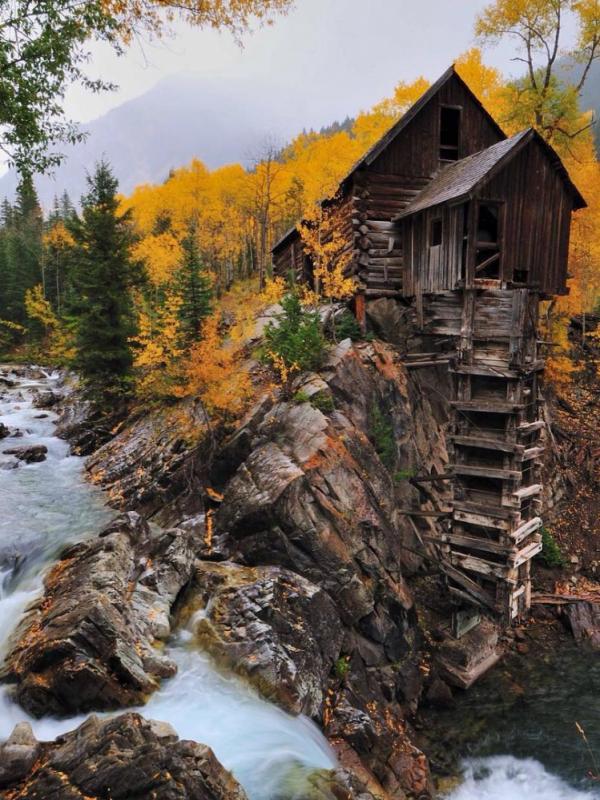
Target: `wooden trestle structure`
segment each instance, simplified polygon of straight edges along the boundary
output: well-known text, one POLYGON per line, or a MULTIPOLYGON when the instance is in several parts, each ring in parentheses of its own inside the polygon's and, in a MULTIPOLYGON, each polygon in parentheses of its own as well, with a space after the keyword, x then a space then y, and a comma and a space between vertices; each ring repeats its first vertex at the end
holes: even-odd
POLYGON ((544 365, 537 352, 538 295, 526 289, 471 289, 439 295, 427 307, 425 327, 429 335, 450 336, 456 341, 456 355, 449 363, 452 379, 451 419, 448 443, 451 481, 451 522, 448 530, 441 532, 442 566, 450 593, 458 603, 476 604, 501 616, 507 625, 529 608, 531 595, 530 561, 541 549, 541 434, 543 427, 538 396, 538 377, 544 365))
MULTIPOLYGON (((344 253, 350 255, 345 271, 356 280, 355 313, 364 326, 371 302, 396 301, 413 310, 418 351, 407 354, 407 361, 420 368, 446 363, 451 376, 448 478, 451 486, 451 519, 440 523, 438 549, 451 597, 460 605, 480 607, 508 624, 529 609, 531 594, 530 561, 541 549, 541 464, 543 429, 538 383, 544 364, 538 353, 538 312, 540 301, 565 293, 571 213, 586 205, 554 150, 531 128, 508 139, 455 70, 451 67, 344 177, 335 196, 321 203, 343 237, 344 253)), ((276 273, 311 283, 314 268, 295 226, 272 249, 276 273)))

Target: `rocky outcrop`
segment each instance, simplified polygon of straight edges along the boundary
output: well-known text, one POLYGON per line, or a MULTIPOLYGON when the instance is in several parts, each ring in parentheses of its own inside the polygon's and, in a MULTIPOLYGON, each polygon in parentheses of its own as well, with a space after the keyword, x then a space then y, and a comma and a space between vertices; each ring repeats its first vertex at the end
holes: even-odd
POLYGON ((3 423, 0 422, 0 439, 6 438, 10 436, 10 431, 8 427, 3 423))
POLYGON ((15 699, 33 715, 70 713, 98 709, 107 709, 142 703, 157 686, 160 679, 174 674, 176 666, 153 646, 170 635, 170 607, 191 576, 194 558, 192 531, 168 530, 154 535, 139 515, 132 512, 120 517, 104 529, 97 538, 66 549, 46 578, 44 594, 30 609, 13 635, 2 673, 4 679, 14 684, 15 699))
POLYGON ((34 408, 43 409, 47 409, 52 408, 64 399, 64 395, 58 392, 51 390, 41 390, 34 393, 32 404, 34 408))
POLYGON ((109 492, 112 505, 118 508, 135 508, 147 518, 152 518, 160 524, 170 524, 202 509, 201 494, 192 490, 197 462, 204 470, 210 460, 210 441, 204 415, 191 401, 180 404, 176 409, 158 409, 136 419, 121 430, 111 439, 93 452, 86 466, 91 480, 109 492))
POLYGON ((242 568, 234 564, 201 562, 197 567, 195 581, 205 606, 205 613, 196 624, 195 633, 198 640, 218 661, 247 677, 264 695, 293 713, 305 713, 314 717, 322 717, 325 686, 340 654, 343 632, 337 609, 329 596, 320 588, 295 573, 275 567, 242 568))
POLYGON ((14 455, 17 460, 30 464, 45 461, 48 450, 45 445, 32 445, 30 446, 23 446, 11 448, 1 451, 7 455, 14 455))
POLYGON ((167 723, 146 720, 138 714, 128 713, 112 719, 99 719, 93 716, 75 730, 50 743, 38 743, 27 723, 21 723, 0 750, 0 788, 3 796, 25 800, 83 800, 88 797, 97 800, 130 800, 135 797, 156 800, 246 800, 246 794, 229 772, 224 769, 208 746, 180 739, 167 723))
POLYGON ((354 345, 347 341, 338 346, 319 375, 304 376, 294 388, 296 399, 260 403, 224 448, 221 461, 231 466, 239 456, 241 463, 225 487, 224 498, 216 518, 216 538, 227 542, 230 559, 250 566, 275 565, 298 574, 323 590, 335 604, 343 629, 342 653, 329 677, 326 702, 321 721, 332 740, 345 743, 344 758, 356 758, 356 754, 392 796, 401 797, 403 792, 427 792, 428 774, 425 758, 410 742, 403 712, 414 707, 422 687, 418 661, 418 629, 413 602, 403 574, 419 567, 427 553, 424 544, 428 522, 418 524, 400 510, 439 506, 443 499, 429 485, 423 493, 407 480, 415 473, 441 474, 446 462, 443 434, 445 409, 436 392, 425 392, 409 379, 392 349, 379 343, 354 345))

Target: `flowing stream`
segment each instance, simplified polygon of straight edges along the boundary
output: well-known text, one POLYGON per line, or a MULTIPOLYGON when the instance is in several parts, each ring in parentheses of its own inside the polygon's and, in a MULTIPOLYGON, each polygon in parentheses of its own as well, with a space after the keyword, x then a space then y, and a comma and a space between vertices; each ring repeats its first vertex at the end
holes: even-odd
MULTIPOLYGON (((115 514, 104 503, 103 493, 84 480, 82 459, 69 455, 68 445, 54 435, 55 414, 32 407, 32 390, 53 388, 59 377, 53 374, 36 381, 9 375, 18 385, 7 389, 0 384, 0 422, 23 435, 0 440, 0 661, 5 654, 9 636, 29 602, 41 592, 43 573, 65 544, 92 536, 115 514), (46 461, 10 468, 15 458, 1 453, 10 447, 43 444, 49 449, 46 461)), ((218 671, 207 656, 194 647, 190 631, 183 630, 173 637, 167 652, 178 664, 178 674, 160 688, 140 711, 146 717, 170 722, 180 736, 209 745, 223 765, 232 771, 252 800, 273 800, 298 795, 303 779, 316 769, 330 769, 336 762, 330 747, 317 727, 304 716, 293 717, 265 700, 238 678, 218 671)), ((80 724, 85 717, 34 720, 10 700, 6 687, 0 687, 0 741, 8 736, 17 722, 28 719, 39 739, 50 740, 80 724)))
MULTIPOLYGON (((512 671, 500 665, 460 699, 456 707, 436 719, 434 738, 460 740, 459 750, 465 755, 463 782, 447 796, 454 800, 600 800, 600 783, 586 778, 589 771, 598 774, 600 754, 600 658, 571 647, 551 657, 523 659, 518 686, 512 671), (583 726, 589 741, 589 749, 574 729, 575 720, 583 726)), ((41 592, 43 572, 66 543, 93 536, 114 513, 106 507, 102 492, 84 481, 82 459, 68 455, 68 445, 54 435, 54 414, 32 408, 31 389, 53 387, 58 377, 51 375, 39 381, 18 378, 15 388, 0 387, 0 422, 24 435, 0 441, 0 660, 6 651, 7 639, 27 604, 41 592), (7 447, 42 443, 48 447, 47 461, 8 469, 13 459, 1 454, 7 447)), ((264 700, 237 677, 217 671, 209 658, 193 646, 191 632, 181 629, 169 644, 169 654, 178 664, 178 675, 166 682, 140 711, 147 717, 170 722, 181 737, 209 744, 221 762, 234 773, 252 800, 270 800, 304 796, 298 788, 305 776, 315 769, 332 767, 336 761, 323 736, 307 718, 291 716, 264 700)), ((28 718, 39 738, 49 740, 77 726, 85 717, 33 720, 11 701, 4 687, 0 687, 0 740, 9 735, 15 723, 28 718)))

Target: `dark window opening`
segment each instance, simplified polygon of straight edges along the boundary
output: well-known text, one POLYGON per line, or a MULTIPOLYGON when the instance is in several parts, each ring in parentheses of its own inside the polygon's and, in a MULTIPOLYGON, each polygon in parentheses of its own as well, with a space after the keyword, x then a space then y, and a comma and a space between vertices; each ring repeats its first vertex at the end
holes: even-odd
POLYGON ((527 284, 528 280, 528 270, 516 268, 513 272, 513 282, 520 284, 527 284))
POLYGON ((442 221, 441 217, 431 219, 430 234, 430 246, 433 247, 441 245, 442 241, 442 221))
POLYGON ((449 161, 455 161, 459 159, 460 141, 460 129, 461 109, 459 108, 442 106, 440 110, 440 160, 449 161))
POLYGON ((476 238, 475 277, 481 279, 500 279, 500 205, 493 203, 478 203, 476 238))

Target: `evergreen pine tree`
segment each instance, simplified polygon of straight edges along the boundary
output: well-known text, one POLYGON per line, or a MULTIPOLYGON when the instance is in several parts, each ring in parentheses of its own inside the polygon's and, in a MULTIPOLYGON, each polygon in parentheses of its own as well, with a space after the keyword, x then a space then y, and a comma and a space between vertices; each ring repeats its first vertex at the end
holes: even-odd
POLYGON ((60 217, 65 222, 72 218, 75 212, 75 208, 66 190, 64 190, 61 196, 59 204, 60 217))
POLYGON ((200 338, 202 324, 204 320, 211 312, 211 301, 212 297, 211 282, 203 263, 198 243, 197 230, 197 225, 196 221, 190 221, 186 235, 182 241, 183 257, 181 265, 177 273, 177 291, 181 299, 179 314, 185 345, 189 345, 200 338))
POLYGON ((15 204, 13 208, 5 201, 1 210, 4 227, 4 249, 3 266, 5 274, 3 282, 2 314, 8 320, 21 324, 26 323, 24 299, 26 290, 44 281, 42 249, 43 217, 31 176, 25 174, 20 180, 17 188, 15 204))
POLYGON ((129 214, 119 214, 117 194, 118 183, 106 162, 102 161, 97 166, 94 175, 88 178, 89 192, 82 199, 82 215, 71 220, 68 225, 76 244, 76 256, 73 266, 73 282, 77 297, 76 309, 77 315, 76 355, 75 364, 89 395, 102 410, 108 411, 112 401, 122 398, 128 391, 133 358, 129 341, 134 332, 134 321, 130 290, 133 272, 130 254, 131 240, 129 214))

